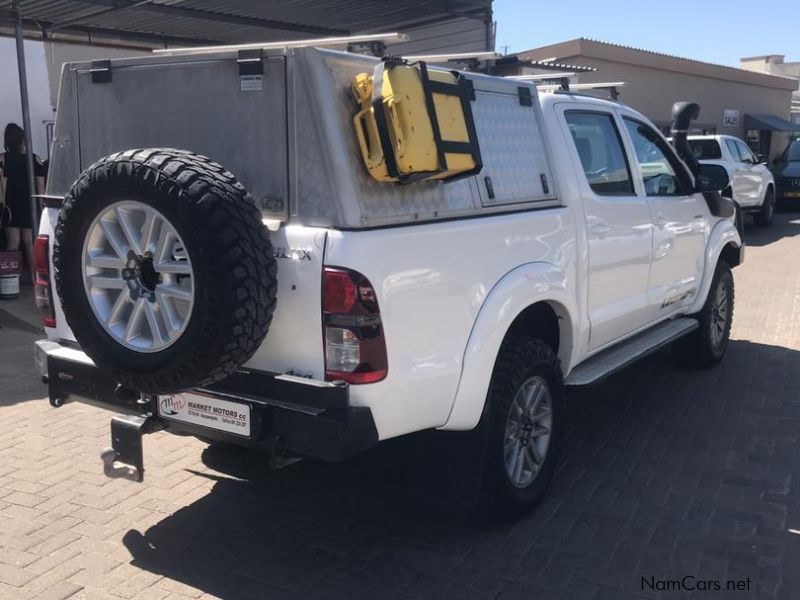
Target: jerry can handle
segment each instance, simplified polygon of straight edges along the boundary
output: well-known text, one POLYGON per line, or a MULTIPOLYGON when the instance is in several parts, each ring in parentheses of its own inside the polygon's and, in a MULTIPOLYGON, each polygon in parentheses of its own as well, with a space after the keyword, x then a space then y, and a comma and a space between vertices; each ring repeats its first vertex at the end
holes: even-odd
POLYGON ((391 99, 387 104, 388 121, 390 122, 393 132, 396 149, 396 155, 401 156, 405 153, 406 143, 407 138, 400 112, 398 108, 402 103, 400 100, 391 99))
POLYGON ((380 164, 384 160, 379 141, 377 129, 372 112, 372 107, 368 106, 357 113, 353 120, 357 139, 363 159, 369 168, 373 168, 380 164))

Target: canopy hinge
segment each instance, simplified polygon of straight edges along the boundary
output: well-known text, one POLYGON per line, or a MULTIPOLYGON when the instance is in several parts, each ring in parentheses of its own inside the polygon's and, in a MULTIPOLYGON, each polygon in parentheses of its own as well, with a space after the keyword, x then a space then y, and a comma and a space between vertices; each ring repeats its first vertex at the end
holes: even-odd
POLYGON ((91 78, 93 83, 108 83, 112 81, 112 73, 110 60, 98 60, 96 61, 92 61, 90 67, 91 78))

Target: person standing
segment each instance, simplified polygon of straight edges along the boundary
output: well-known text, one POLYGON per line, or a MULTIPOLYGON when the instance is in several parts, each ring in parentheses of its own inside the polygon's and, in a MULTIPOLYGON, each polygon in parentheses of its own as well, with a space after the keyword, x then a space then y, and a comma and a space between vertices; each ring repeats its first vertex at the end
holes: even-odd
MULTIPOLYGON (((31 266, 33 260, 32 245, 32 226, 31 193, 27 172, 25 137, 23 129, 14 123, 9 123, 4 130, 4 153, 0 155, 0 214, 0 222, 6 229, 6 250, 11 251, 19 250, 21 241, 23 243, 26 259, 31 266)), ((38 156, 34 156, 34 168, 36 184, 35 194, 43 194, 44 182, 44 168, 38 156)))

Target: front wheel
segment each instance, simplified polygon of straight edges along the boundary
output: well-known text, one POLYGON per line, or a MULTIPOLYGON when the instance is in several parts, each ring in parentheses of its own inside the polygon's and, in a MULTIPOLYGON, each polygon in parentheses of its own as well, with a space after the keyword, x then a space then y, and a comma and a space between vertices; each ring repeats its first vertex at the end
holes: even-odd
POLYGON ((731 330, 734 306, 734 282, 730 266, 721 259, 717 266, 706 301, 700 312, 694 315, 700 326, 690 334, 676 341, 673 346, 674 355, 681 363, 694 367, 709 367, 721 361, 727 349, 731 330))
POLYGON ((496 508, 516 511, 533 507, 543 495, 555 471, 564 427, 564 402, 563 379, 558 359, 552 349, 541 340, 513 335, 505 341, 500 351, 490 385, 488 422, 489 434, 484 472, 483 500, 496 508))
POLYGON ((773 221, 775 208, 775 197, 773 188, 769 187, 767 190, 761 207, 754 217, 755 224, 762 227, 766 227, 771 225, 773 221))

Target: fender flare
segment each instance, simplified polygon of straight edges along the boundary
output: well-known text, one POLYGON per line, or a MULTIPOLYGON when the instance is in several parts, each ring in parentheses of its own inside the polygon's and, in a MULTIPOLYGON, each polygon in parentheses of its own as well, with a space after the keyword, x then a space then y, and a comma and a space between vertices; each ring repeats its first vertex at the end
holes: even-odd
POLYGON ((740 236, 734 224, 728 218, 718 222, 712 230, 706 247, 705 264, 702 280, 698 289, 697 295, 689 311, 690 315, 699 312, 702 308, 709 292, 714 273, 721 254, 728 244, 732 244, 737 248, 741 248, 743 244, 740 236))
POLYGON ((568 293, 569 288, 574 290, 574 281, 570 286, 568 274, 551 263, 535 262, 522 265, 505 274, 491 290, 482 305, 473 326, 464 352, 460 377, 448 420, 440 429, 451 430, 470 430, 477 426, 483 412, 489 386, 497 355, 508 330, 516 318, 528 307, 539 302, 548 302, 554 309, 561 322, 561 339, 559 354, 563 364, 571 361, 578 325, 576 320, 577 306, 575 295, 568 293))

